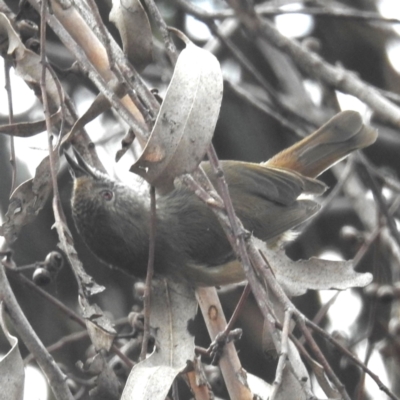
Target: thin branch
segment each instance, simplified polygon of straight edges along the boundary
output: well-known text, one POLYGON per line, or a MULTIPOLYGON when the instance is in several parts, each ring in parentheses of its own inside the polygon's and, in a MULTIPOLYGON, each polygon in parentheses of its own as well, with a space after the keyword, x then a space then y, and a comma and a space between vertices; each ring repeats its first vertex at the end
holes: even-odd
MULTIPOLYGON (((354 10, 350 8, 328 9, 313 7, 304 7, 297 10, 289 10, 263 3, 265 4, 256 5, 255 10, 258 15, 268 17, 290 14, 302 14, 328 18, 341 19, 363 22, 374 22, 390 24, 399 24, 400 20, 397 18, 386 18, 377 13, 368 11, 358 10, 354 10)), ((223 19, 235 17, 235 13, 233 10, 229 9, 214 11, 209 11, 201 8, 189 2, 185 2, 184 10, 202 19, 223 19)))
POLYGON ((367 104, 384 120, 388 121, 396 127, 400 127, 400 108, 388 100, 374 87, 364 82, 354 73, 348 71, 341 67, 331 65, 324 60, 318 55, 310 51, 297 42, 286 37, 279 32, 274 25, 266 20, 259 17, 252 8, 242 9, 242 3, 238 0, 230 0, 229 2, 234 9, 237 16, 242 24, 251 35, 258 36, 265 39, 272 45, 290 56, 303 72, 316 79, 345 93, 351 94, 367 104))
POLYGON ((278 395, 278 391, 281 385, 283 377, 283 372, 287 361, 289 349, 288 340, 290 328, 290 323, 292 318, 293 310, 289 309, 285 311, 284 321, 281 338, 281 346, 278 363, 276 370, 276 375, 272 387, 269 399, 271 400, 275 400, 276 396, 278 395))
POLYGON ((150 190, 150 216, 149 239, 149 253, 145 286, 143 302, 144 304, 144 327, 142 345, 140 357, 140 360, 144 360, 146 358, 148 347, 148 343, 150 335, 150 324, 151 302, 151 297, 152 279, 154 272, 155 243, 156 239, 156 202, 155 187, 151 185, 150 190))
MULTIPOLYGON (((5 83, 5 87, 7 94, 8 105, 9 119, 9 123, 10 125, 14 124, 14 117, 12 95, 12 90, 10 78, 10 73, 11 63, 9 57, 5 57, 4 62, 5 83)), ((13 134, 10 138, 10 162, 12 170, 12 180, 10 192, 10 196, 14 191, 16 184, 17 169, 16 160, 14 138, 13 134)))
POLYGON ((162 36, 165 44, 167 53, 172 65, 175 65, 178 57, 176 47, 172 40, 170 32, 167 28, 167 26, 158 8, 153 0, 143 0, 146 6, 154 21, 157 25, 160 30, 162 36))
POLYGON ((319 335, 329 342, 342 352, 342 353, 365 372, 375 381, 379 388, 381 390, 388 395, 391 399, 395 400, 399 400, 400 398, 393 393, 389 388, 385 386, 379 378, 379 376, 374 373, 362 362, 356 357, 338 341, 320 327, 309 320, 305 320, 305 324, 313 330, 319 335))
POLYGON ((387 226, 392 236, 395 240, 399 249, 400 247, 400 234, 398 230, 394 219, 391 215, 389 209, 383 196, 381 190, 378 186, 372 174, 369 170, 368 166, 360 156, 359 159, 361 162, 357 163, 357 166, 360 176, 371 190, 381 213, 382 213, 385 218, 387 226))

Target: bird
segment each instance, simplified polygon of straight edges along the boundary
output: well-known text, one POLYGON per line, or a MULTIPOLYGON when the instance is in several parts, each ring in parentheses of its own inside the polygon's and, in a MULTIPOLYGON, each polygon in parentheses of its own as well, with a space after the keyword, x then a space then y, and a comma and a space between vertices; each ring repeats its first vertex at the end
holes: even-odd
MULTIPOLYGON (((321 205, 313 198, 324 193, 326 185, 315 177, 352 152, 370 145, 377 139, 377 131, 363 122, 359 113, 352 111, 341 111, 315 132, 263 163, 254 163, 232 160, 220 161, 234 209, 246 230, 266 243, 273 243, 284 234, 307 220, 319 211, 321 205)), ((75 151, 76 162, 66 151, 65 156, 74 181, 71 199, 72 216, 77 229, 83 240, 94 255, 109 266, 119 269, 137 278, 146 277, 149 252, 150 218, 150 197, 134 187, 115 180, 87 164, 77 151, 75 151)), ((219 222, 211 209, 177 178, 174 189, 169 193, 157 196, 154 270, 156 275, 182 279, 192 286, 218 286, 245 281, 245 275, 219 222)), ((204 161, 200 165, 214 186, 217 179, 208 162, 204 161)))

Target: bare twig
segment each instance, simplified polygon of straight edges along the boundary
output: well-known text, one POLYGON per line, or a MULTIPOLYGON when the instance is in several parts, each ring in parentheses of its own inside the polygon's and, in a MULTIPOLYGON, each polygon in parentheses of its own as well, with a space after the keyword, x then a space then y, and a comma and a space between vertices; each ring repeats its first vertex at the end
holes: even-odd
MULTIPOLYGON (((8 105, 9 119, 9 123, 10 125, 14 123, 13 103, 12 98, 12 90, 10 78, 10 71, 11 65, 10 61, 7 56, 4 61, 5 84, 5 88, 7 92, 8 105)), ((10 162, 12 170, 12 180, 10 192, 10 197, 13 192, 15 188, 16 182, 17 169, 15 151, 14 137, 13 134, 10 138, 10 162)))
POLYGON ((305 320, 305 324, 313 330, 319 335, 332 344, 337 348, 348 358, 358 366, 374 380, 378 386, 380 390, 387 394, 391 399, 395 400, 399 400, 399 397, 394 394, 390 389, 386 387, 380 379, 379 376, 374 373, 362 362, 356 357, 338 341, 325 331, 317 325, 312 322, 308 320, 305 320))
POLYGON ((286 365, 289 350, 288 345, 288 340, 290 328, 290 324, 292 317, 293 310, 289 309, 285 311, 284 321, 281 338, 281 347, 279 356, 278 365, 276 369, 276 373, 274 381, 272 387, 269 399, 271 400, 275 400, 282 382, 283 376, 283 372, 286 365))
MULTIPOLYGON (((243 382, 246 382, 245 373, 241 366, 240 361, 235 349, 234 343, 230 342, 224 346, 223 353, 219 361, 219 365, 227 387, 229 395, 232 400, 251 400, 253 397, 249 389, 243 382)), ((204 318, 210 337, 213 339, 226 328, 226 320, 220 303, 215 288, 202 288, 200 287, 196 289, 196 296, 204 318)))
POLYGON ((152 17, 154 21, 157 25, 160 30, 162 36, 165 44, 167 53, 173 66, 175 65, 177 60, 177 51, 174 43, 171 38, 170 32, 167 28, 167 26, 158 9, 154 1, 152 0, 143 0, 152 17))
POLYGON ((375 200, 378 206, 380 211, 383 215, 385 217, 386 223, 391 233, 397 244, 398 248, 400 248, 400 234, 396 226, 394 219, 391 215, 388 207, 381 192, 381 191, 372 175, 369 171, 367 164, 363 162, 361 157, 358 158, 362 161, 356 164, 359 171, 361 178, 365 181, 367 185, 371 190, 373 194, 375 200))
MULTIPOLYGON (((386 18, 377 13, 373 12, 341 7, 340 9, 331 9, 312 7, 306 7, 295 10, 289 10, 265 3, 255 6, 255 12, 261 16, 273 16, 289 14, 303 14, 329 18, 350 20, 364 22, 376 22, 390 24, 399 24, 400 20, 397 18, 386 18)), ((229 9, 214 11, 208 11, 188 2, 182 2, 179 0, 179 3, 185 11, 194 15, 202 19, 222 19, 235 17, 235 13, 233 10, 229 9)))
POLYGON ((290 56, 297 65, 308 75, 327 84, 345 93, 352 94, 371 107, 382 119, 388 121, 398 128, 400 125, 400 108, 395 105, 380 94, 378 90, 372 86, 362 81, 357 75, 346 70, 340 67, 330 65, 318 55, 309 51, 297 42, 284 36, 268 21, 260 18, 252 8, 242 8, 241 2, 237 0, 229 0, 243 26, 247 29, 250 34, 262 37, 274 46, 290 56))
POLYGON ((149 244, 149 253, 147 271, 144 294, 143 303, 144 301, 144 326, 142 346, 140 357, 141 361, 146 358, 148 346, 148 342, 150 335, 150 323, 151 301, 151 291, 152 279, 154 272, 155 240, 156 242, 156 204, 155 187, 151 185, 150 190, 150 226, 149 233, 150 231, 149 244))

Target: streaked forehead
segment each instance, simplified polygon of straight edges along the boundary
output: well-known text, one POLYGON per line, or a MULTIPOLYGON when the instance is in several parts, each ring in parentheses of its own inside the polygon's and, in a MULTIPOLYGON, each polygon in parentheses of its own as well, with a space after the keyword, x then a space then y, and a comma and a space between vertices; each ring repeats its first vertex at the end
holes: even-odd
POLYGON ((84 190, 88 191, 101 188, 108 188, 112 189, 114 187, 115 183, 112 181, 106 178, 93 179, 92 177, 88 176, 82 176, 74 180, 74 191, 80 191, 84 190))

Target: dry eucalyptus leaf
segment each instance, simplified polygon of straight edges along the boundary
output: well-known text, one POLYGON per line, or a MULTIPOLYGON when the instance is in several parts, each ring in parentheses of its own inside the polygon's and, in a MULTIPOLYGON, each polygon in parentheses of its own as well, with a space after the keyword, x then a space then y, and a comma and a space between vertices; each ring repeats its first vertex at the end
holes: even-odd
MULTIPOLYGON (((15 61, 15 69, 17 74, 31 87, 39 89, 42 71, 42 65, 40 61, 40 56, 25 47, 5 14, 0 13, 0 38, 2 39, 7 38, 9 43, 7 53, 13 56, 15 61)), ((60 105, 59 95, 56 84, 50 73, 46 73, 46 89, 48 97, 50 113, 55 113, 58 109, 60 105)))
POLYGON ((115 24, 120 34, 123 45, 124 53, 139 73, 152 61, 152 56, 153 48, 151 27, 146 13, 139 0, 113 0, 113 5, 109 17, 110 21, 115 24))
POLYGON ((1 398, 9 400, 22 400, 24 396, 24 378, 25 374, 23 361, 18 346, 18 340, 10 334, 5 324, 4 318, 5 314, 3 301, 0 305, 0 325, 3 331, 3 332, 12 348, 9 352, 0 359, 0 378, 1 398))
POLYGON ((95 347, 96 351, 104 350, 109 351, 113 343, 116 333, 113 327, 111 322, 105 317, 103 312, 100 307, 96 304, 89 304, 88 300, 85 297, 79 296, 79 301, 83 315, 85 319, 86 325, 91 341, 95 347))
POLYGON ((285 292, 289 296, 299 296, 303 294, 308 290, 326 290, 331 289, 344 290, 353 287, 364 287, 372 281, 373 277, 371 273, 359 273, 354 271, 352 260, 346 261, 335 261, 313 258, 306 260, 294 261, 287 257, 283 250, 274 250, 268 249, 262 241, 256 239, 256 244, 265 256, 274 272, 277 280, 280 284, 285 292))
POLYGON ((139 160, 132 166, 130 170, 140 175, 159 190, 165 192, 173 189, 173 180, 177 176, 194 171, 202 160, 210 144, 218 117, 222 99, 223 83, 219 62, 212 54, 185 40, 187 46, 180 54, 173 75, 150 138, 139 160))
POLYGON ((271 385, 266 382, 262 379, 254 375, 247 372, 247 383, 252 393, 256 396, 261 400, 268 400, 269 398, 270 393, 271 389, 271 385))
POLYGON ((128 378, 121 400, 139 399, 144 400, 165 400, 169 390, 175 378, 186 366, 188 360, 194 360, 194 338, 187 330, 188 322, 196 316, 197 303, 192 289, 185 283, 163 280, 153 282, 151 301, 151 309, 150 324, 156 333, 155 340, 155 351, 145 360, 134 366, 128 378))
POLYGON ((296 378, 288 365, 287 365, 283 371, 282 382, 275 397, 276 400, 286 400, 291 399, 302 400, 306 400, 311 398, 307 396, 300 383, 296 378))
MULTIPOLYGON (((0 132, 11 136, 18 137, 30 137, 45 131, 46 129, 46 120, 39 120, 41 121, 29 122, 25 122, 6 125, 0 125, 0 132)), ((50 116, 50 121, 52 125, 56 123, 60 120, 61 116, 61 112, 59 111, 50 116)))
POLYGON ((288 346, 288 357, 287 364, 283 371, 282 381, 276 397, 277 400, 296 399, 301 400, 310 398, 309 394, 312 392, 310 378, 306 368, 295 345, 289 339, 288 346))

